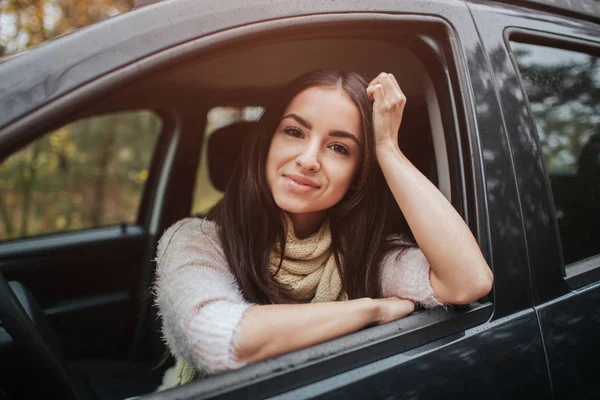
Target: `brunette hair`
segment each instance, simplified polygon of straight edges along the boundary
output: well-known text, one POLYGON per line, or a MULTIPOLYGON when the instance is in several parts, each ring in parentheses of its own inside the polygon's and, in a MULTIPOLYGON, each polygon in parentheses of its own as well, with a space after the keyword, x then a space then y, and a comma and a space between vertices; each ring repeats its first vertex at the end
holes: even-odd
POLYGON ((318 70, 300 76, 283 88, 263 114, 230 178, 223 198, 211 211, 208 217, 216 223, 226 259, 247 300, 260 304, 287 302, 292 301, 272 277, 269 267, 270 253, 276 243, 284 250, 286 236, 283 210, 277 206, 266 182, 265 166, 272 137, 278 126, 285 110, 294 97, 304 90, 313 87, 329 88, 342 91, 353 101, 360 113, 363 132, 361 142, 362 160, 353 184, 340 202, 328 210, 332 239, 332 247, 345 291, 350 299, 362 297, 379 297, 379 262, 388 245, 385 240, 391 232, 401 230, 411 235, 395 203, 376 160, 372 120, 372 104, 366 93, 368 81, 359 73, 334 70, 318 70))

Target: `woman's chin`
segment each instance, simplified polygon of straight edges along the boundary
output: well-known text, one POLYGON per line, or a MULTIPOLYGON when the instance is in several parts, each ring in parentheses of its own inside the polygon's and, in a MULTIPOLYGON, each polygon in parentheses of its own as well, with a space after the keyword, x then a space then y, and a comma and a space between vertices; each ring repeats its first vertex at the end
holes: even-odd
POLYGON ((290 201, 290 199, 275 199, 276 205, 284 211, 291 214, 303 214, 315 212, 319 211, 314 208, 314 206, 309 205, 304 202, 294 201, 290 201))

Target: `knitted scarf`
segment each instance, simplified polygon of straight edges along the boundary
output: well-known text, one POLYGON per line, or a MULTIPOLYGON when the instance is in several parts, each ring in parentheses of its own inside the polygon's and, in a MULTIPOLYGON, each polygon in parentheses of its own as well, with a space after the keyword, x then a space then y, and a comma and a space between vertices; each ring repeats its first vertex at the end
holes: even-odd
POLYGON ((282 264, 280 269, 281 252, 278 244, 271 253, 270 264, 270 271, 274 275, 274 279, 287 293, 292 298, 299 301, 322 302, 341 300, 347 300, 346 294, 342 292, 342 282, 331 246, 331 233, 328 219, 323 223, 319 230, 307 238, 300 239, 295 235, 291 221, 286 215, 287 225, 287 234, 282 264))
MULTIPOLYGON (((287 293, 292 298, 299 301, 324 302, 348 299, 347 295, 342 289, 342 282, 331 246, 331 233, 328 219, 323 223, 319 230, 307 238, 300 239, 295 235, 292 222, 286 214, 287 234, 282 264, 280 269, 281 251, 277 244, 271 253, 269 267, 274 279, 287 293)), ((175 371, 175 386, 183 385, 192 381, 198 377, 198 373, 192 364, 182 357, 177 357, 175 371)))

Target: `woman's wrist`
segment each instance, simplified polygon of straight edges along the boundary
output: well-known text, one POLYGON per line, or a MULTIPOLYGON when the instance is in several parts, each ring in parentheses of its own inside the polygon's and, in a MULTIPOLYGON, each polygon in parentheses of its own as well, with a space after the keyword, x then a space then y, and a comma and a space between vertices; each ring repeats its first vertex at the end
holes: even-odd
POLYGON ((382 143, 377 145, 376 146, 376 157, 380 166, 380 167, 384 168, 387 163, 397 161, 406 162, 410 162, 402 152, 398 145, 393 143, 382 143))
POLYGON ((357 314, 361 315, 364 322, 364 326, 371 325, 369 324, 377 323, 380 317, 380 308, 377 300, 371 298, 365 297, 350 301, 355 302, 357 309, 354 310, 359 312, 357 314))

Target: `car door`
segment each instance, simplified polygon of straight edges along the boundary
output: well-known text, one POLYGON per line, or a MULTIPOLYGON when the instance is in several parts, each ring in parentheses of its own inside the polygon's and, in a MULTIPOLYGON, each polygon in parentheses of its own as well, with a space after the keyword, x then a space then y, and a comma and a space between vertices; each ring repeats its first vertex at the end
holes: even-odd
MULTIPOLYGON (((186 107, 176 107, 182 99, 156 95, 114 96, 103 92, 107 87, 98 78, 135 60, 136 54, 111 53, 111 41, 100 47, 90 27, 9 58, 0 65, 0 142, 0 199, 0 266, 7 279, 21 282, 31 291, 55 330, 68 359, 140 359, 156 361, 163 349, 149 354, 146 311, 151 301, 150 290, 151 272, 162 215, 160 211, 170 180, 185 174, 186 168, 173 163, 175 149, 183 154, 182 159, 193 160, 200 144, 181 139, 179 150, 174 145, 174 119, 185 113, 186 107), (90 62, 90 57, 103 60, 90 62), (177 172, 167 173, 173 167, 177 172)), ((117 18, 116 23, 123 35, 135 35, 135 30, 117 18)), ((186 209, 186 205, 179 207, 176 199, 171 201, 175 209, 186 209)))
MULTIPOLYGON (((420 312, 385 326, 370 328, 327 343, 196 382, 173 391, 153 395, 157 398, 205 398, 209 397, 358 398, 473 396, 509 397, 526 391, 534 397, 550 396, 549 378, 538 323, 532 304, 531 284, 515 176, 490 67, 465 3, 435 1, 401 2, 373 1, 365 5, 341 1, 323 3, 282 1, 239 5, 231 0, 215 3, 172 0, 143 7, 24 54, 0 66, 0 76, 3 87, 0 102, 0 147, 3 159, 53 126, 72 120, 76 110, 86 114, 114 108, 109 101, 124 88, 135 88, 142 79, 159 79, 169 69, 176 70, 177 64, 198 58, 200 65, 216 58, 277 43, 284 47, 299 40, 310 41, 332 39, 398 42, 433 71, 425 99, 432 131, 439 132, 436 147, 437 176, 440 186, 471 227, 496 275, 493 294, 469 306, 420 312), (42 68, 38 61, 46 57, 57 61, 42 68), (15 76, 33 77, 16 81, 15 76)), ((148 199, 136 232, 146 236, 146 252, 140 258, 139 286, 149 285, 152 264, 144 266, 152 253, 152 244, 165 227, 191 211, 194 178, 201 140, 193 139, 194 124, 194 106, 166 107, 165 127, 148 180, 148 199), (175 108, 179 118, 168 115, 175 108)), ((132 97, 150 96, 147 85, 132 97)), ((319 58, 309 55, 309 65, 319 66, 319 58)), ((22 258, 13 253, 17 272, 22 258)), ((247 68, 242 62, 233 67, 247 68)), ((147 293, 148 287, 135 293, 147 293)), ((171 96, 165 102, 178 100, 171 96)))
POLYGON ((494 54, 492 65, 495 73, 503 82, 499 90, 511 140, 527 237, 528 254, 532 270, 536 308, 544 338, 555 398, 594 398, 600 394, 597 378, 599 369, 595 362, 600 354, 600 347, 596 339, 600 330, 600 250, 598 228, 600 220, 598 196, 598 134, 597 112, 600 105, 598 94, 599 16, 592 5, 580 8, 564 3, 563 7, 580 13, 581 19, 536 11, 533 17, 531 9, 511 7, 509 16, 502 20, 497 19, 498 9, 487 5, 471 5, 475 19, 480 27, 484 43, 494 54), (595 23, 582 20, 595 17, 595 23))
POLYGON ((21 282, 32 292, 55 328, 69 358, 99 357, 110 358, 122 357, 130 339, 134 326, 131 322, 137 310, 135 293, 143 259, 148 257, 146 250, 147 233, 142 224, 146 183, 163 123, 159 116, 148 110, 128 110, 119 112, 85 116, 42 132, 40 137, 22 138, 29 143, 10 154, 2 163, 1 211, 3 240, 0 244, 0 263, 7 279, 21 282))

